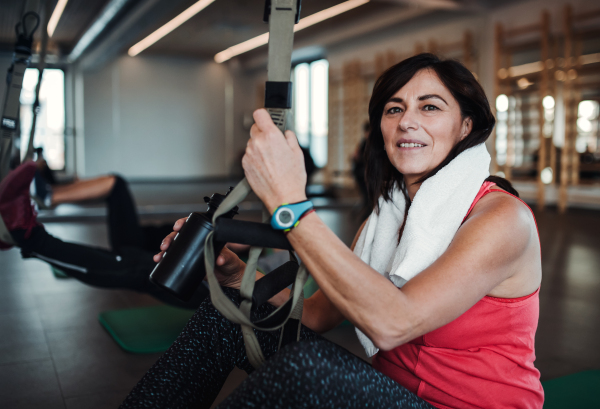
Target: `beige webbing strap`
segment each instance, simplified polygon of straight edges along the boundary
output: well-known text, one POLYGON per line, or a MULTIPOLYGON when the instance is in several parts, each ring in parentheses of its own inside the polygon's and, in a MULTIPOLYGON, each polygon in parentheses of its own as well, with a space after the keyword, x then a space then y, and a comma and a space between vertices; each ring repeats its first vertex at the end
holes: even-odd
MULTIPOLYGON (((252 247, 241 284, 240 293, 242 299, 239 309, 224 294, 214 273, 215 259, 213 241, 213 232, 206 238, 205 249, 205 263, 207 278, 209 284, 212 303, 226 318, 233 322, 241 325, 248 358, 253 367, 257 368, 263 363, 265 359, 253 329, 264 331, 273 331, 282 328, 290 317, 301 321, 303 301, 303 287, 309 275, 304 265, 300 266, 288 301, 277 309, 267 317, 257 322, 253 323, 250 318, 252 307, 252 298, 255 282, 257 262, 262 249, 258 247, 252 247), (269 327, 260 324, 279 312, 284 308, 291 308, 285 320, 277 325, 269 327)), ((269 21, 269 45, 268 80, 286 82, 290 80, 291 72, 291 56, 293 44, 293 28, 295 21, 297 9, 297 0, 272 0, 269 21)), ((219 216, 226 213, 242 201, 252 189, 245 178, 226 197, 213 216, 213 226, 219 216)), ((268 108, 271 117, 279 129, 284 133, 287 110, 268 108)), ((264 212, 263 221, 267 222, 269 218, 268 212, 264 212)), ((290 257, 297 262, 294 254, 290 251, 290 257)), ((299 326, 297 333, 299 338, 299 326)))
MULTIPOLYGON (((213 248, 213 232, 206 238, 205 253, 206 274, 210 290, 211 302, 228 320, 241 325, 248 358, 253 367, 257 368, 263 363, 265 359, 253 329, 264 331, 273 331, 283 327, 289 318, 302 319, 303 292, 308 273, 303 265, 299 267, 289 300, 279 307, 266 318, 254 323, 250 319, 250 314, 252 310, 252 294, 256 277, 256 264, 262 248, 252 246, 240 288, 240 294, 242 299, 239 310, 224 294, 214 273, 215 258, 213 248), (260 324, 279 312, 284 308, 290 308, 286 318, 280 324, 269 327, 260 324)), ((294 35, 294 25, 296 17, 297 0, 272 0, 269 21, 269 48, 268 81, 285 82, 290 81, 291 71, 291 60, 294 35)), ((252 189, 245 178, 226 197, 213 216, 213 226, 219 216, 231 210, 245 198, 252 189)), ((268 112, 279 129, 284 133, 287 109, 267 108, 268 112)), ((268 222, 269 214, 264 212, 263 221, 268 222)), ((290 251, 290 257, 297 262, 295 255, 290 251)), ((300 332, 298 327, 297 338, 300 332)))
POLYGON ((10 162, 12 153, 13 141, 13 131, 2 129, 0 139, 0 182, 7 176, 10 171, 10 162))
MULTIPOLYGON (((20 97, 25 71, 29 64, 31 55, 31 50, 28 46, 23 47, 18 37, 11 67, 10 81, 7 84, 6 96, 4 102, 0 119, 0 182, 10 173, 10 164, 13 151, 13 143, 18 127, 18 122, 20 106, 20 97)), ((15 244, 0 214, 0 240, 5 243, 11 245, 15 244)), ((37 11, 38 6, 38 2, 27 2, 21 24, 26 20, 30 11, 37 11)), ((25 32, 27 27, 21 27, 24 33, 32 36, 37 26, 29 33, 25 32)), ((29 19, 37 17, 37 13, 35 16, 31 15, 29 19)))
POLYGON ((32 37, 35 30, 39 24, 39 17, 36 12, 38 8, 38 2, 27 2, 21 23, 20 21, 22 33, 17 33, 17 43, 15 50, 11 67, 10 81, 7 85, 6 95, 0 120, 0 126, 1 130, 0 139, 0 181, 4 179, 10 171, 10 164, 13 148, 13 142, 17 132, 20 107, 20 97, 25 71, 29 64, 31 56, 31 44, 22 44, 20 34, 22 34, 27 38, 32 37), (31 24, 34 19, 38 19, 38 22, 31 32, 26 31, 32 27, 23 25, 24 22, 31 24))
POLYGON ((15 53, 15 61, 11 75, 11 80, 8 86, 3 113, 2 118, 2 133, 1 135, 2 141, 0 157, 0 180, 4 179, 10 171, 10 163, 13 147, 13 142, 18 129, 18 123, 20 104, 20 97, 25 71, 28 66, 30 55, 15 53))
MULTIPOLYGON (((264 356, 253 329, 264 331, 273 331, 283 327, 290 317, 300 321, 302 316, 303 288, 308 277, 308 273, 304 265, 300 265, 290 297, 292 305, 287 317, 281 324, 271 327, 260 326, 260 322, 254 323, 249 319, 252 306, 252 293, 254 288, 257 259, 263 249, 258 247, 252 247, 241 284, 240 291, 242 301, 239 310, 235 305, 223 292, 214 273, 215 260, 212 231, 206 239, 205 248, 205 267, 210 290, 211 300, 214 306, 228 319, 233 322, 241 325, 248 358, 253 367, 258 368, 264 361, 264 356)), ((245 178, 226 197, 213 216, 213 226, 219 216, 226 213, 242 201, 252 189, 245 178)), ((284 307, 287 303, 278 308, 261 322, 276 314, 284 307)), ((296 259, 292 252, 291 256, 296 259)))
POLYGON ((48 40, 49 37, 47 27, 53 5, 51 1, 46 1, 44 9, 44 13, 41 35, 41 47, 39 55, 38 70, 38 82, 35 91, 35 99, 32 115, 32 123, 30 131, 30 136, 24 161, 31 160, 33 159, 34 147, 34 139, 36 131, 37 118, 40 109, 39 102, 39 97, 43 75, 45 69, 48 40))
MULTIPOLYGON (((289 317, 301 321, 304 296, 304 286, 309 274, 304 266, 300 266, 288 302, 278 308, 266 318, 256 323, 250 321, 250 315, 252 308, 252 294, 256 277, 256 264, 262 248, 252 246, 240 288, 240 294, 242 298, 239 310, 223 293, 214 274, 214 257, 211 233, 206 239, 205 252, 206 273, 210 289, 211 299, 215 307, 229 320, 241 325, 248 358, 253 367, 257 368, 263 363, 265 359, 253 329, 264 331, 271 331, 281 328, 283 335, 283 328, 289 317), (281 323, 273 327, 260 326, 260 322, 268 319, 287 306, 292 302, 287 318, 281 323)), ((290 80, 291 72, 291 60, 294 37, 294 26, 298 4, 297 0, 272 0, 269 18, 269 43, 268 80, 286 82, 290 80)), ((213 225, 220 215, 226 213, 242 201, 251 190, 248 181, 244 178, 225 199, 218 209, 213 218, 213 225)), ((269 114, 281 132, 285 132, 287 109, 267 108, 269 114)), ((264 212, 263 221, 268 222, 269 214, 264 212)), ((290 257, 297 262, 295 255, 290 251, 290 257)), ((300 333, 298 326, 297 339, 300 333)))
MULTIPOLYGON (((250 299, 243 299, 242 304, 239 309, 223 292, 214 273, 214 260, 215 262, 212 231, 206 239, 205 248, 205 265, 212 303, 227 319, 242 326, 248 359, 253 366, 257 368, 264 362, 264 357, 257 339, 252 328, 262 331, 273 331, 283 327, 288 318, 301 319, 301 311, 297 305, 302 301, 304 284, 308 276, 306 269, 303 265, 300 267, 290 296, 292 308, 285 321, 272 327, 261 326, 260 322, 254 323, 250 320, 251 296, 255 281, 255 268, 257 256, 260 252, 261 248, 252 248, 250 256, 239 293, 250 294, 250 299)), ((285 307, 287 303, 275 309, 267 318, 272 316, 285 307)))

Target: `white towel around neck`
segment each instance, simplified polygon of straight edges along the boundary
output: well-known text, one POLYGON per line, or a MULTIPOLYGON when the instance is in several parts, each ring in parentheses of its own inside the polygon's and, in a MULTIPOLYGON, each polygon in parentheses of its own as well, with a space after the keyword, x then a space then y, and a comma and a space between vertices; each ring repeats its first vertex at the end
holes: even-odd
MULTIPOLYGON (((483 143, 464 151, 436 174, 422 183, 411 204, 401 240, 398 245, 399 229, 404 219, 405 200, 402 192, 397 187, 393 192, 391 201, 379 200, 379 214, 372 212, 355 246, 354 253, 378 272, 388 278, 399 288, 433 263, 448 247, 461 224, 484 181, 489 175, 490 156, 483 143)), ((378 350, 369 338, 356 328, 357 335, 368 356, 374 355, 378 350)))

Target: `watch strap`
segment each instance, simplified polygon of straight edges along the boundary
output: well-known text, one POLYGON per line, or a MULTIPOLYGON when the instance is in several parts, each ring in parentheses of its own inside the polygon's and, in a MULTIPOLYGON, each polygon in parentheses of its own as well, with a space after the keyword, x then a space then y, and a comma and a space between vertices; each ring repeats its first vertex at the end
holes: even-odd
POLYGON ((288 231, 296 227, 301 217, 313 208, 313 204, 308 200, 300 202, 292 203, 285 203, 279 206, 275 209, 271 218, 271 227, 278 230, 288 231))

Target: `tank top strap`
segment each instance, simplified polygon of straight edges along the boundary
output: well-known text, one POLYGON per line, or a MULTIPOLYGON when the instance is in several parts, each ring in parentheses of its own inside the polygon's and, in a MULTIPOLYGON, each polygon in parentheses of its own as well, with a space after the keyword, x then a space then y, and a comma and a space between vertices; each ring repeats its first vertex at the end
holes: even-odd
POLYGON ((534 214, 532 209, 520 198, 502 189, 493 189, 496 184, 490 181, 483 182, 483 184, 471 205, 466 215, 463 220, 463 224, 479 200, 488 194, 497 192, 506 194, 518 200, 525 205, 532 215, 536 226, 536 231, 538 235, 538 241, 540 241, 540 253, 541 251, 541 241, 539 235, 539 229, 537 225, 537 221, 534 214))
POLYGON ((497 185, 493 182, 489 181, 485 181, 482 185, 480 189, 472 203, 468 211, 463 220, 463 224, 479 200, 490 192, 492 187, 497 185))

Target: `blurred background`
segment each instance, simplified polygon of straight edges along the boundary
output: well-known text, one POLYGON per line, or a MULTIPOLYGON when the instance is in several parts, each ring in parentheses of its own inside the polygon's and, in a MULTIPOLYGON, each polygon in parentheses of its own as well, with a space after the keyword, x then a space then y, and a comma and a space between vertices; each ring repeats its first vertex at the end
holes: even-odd
MULTIPOLYGON (((482 83, 498 122, 487 144, 493 159, 490 172, 508 178, 535 212, 541 237, 544 275, 540 298, 541 312, 537 338, 537 366, 544 380, 600 367, 600 159, 600 4, 592 0, 304 0, 294 43, 292 79, 294 105, 287 122, 305 150, 312 173, 307 191, 318 209, 319 216, 349 245, 365 214, 360 177, 369 98, 375 80, 386 68, 417 53, 430 52, 462 62, 482 83)), ((27 10, 39 12, 42 23, 34 36, 32 60, 24 75, 15 155, 24 156, 32 134, 34 147, 42 147, 47 164, 61 181, 117 173, 129 182, 144 224, 171 222, 196 210, 205 211, 203 196, 225 191, 243 177, 241 161, 255 109, 263 106, 267 51, 263 18, 264 0, 3 0, 0 4, 0 75, 7 71, 13 59, 16 25, 27 10), (39 109, 32 133, 34 105, 40 76, 39 109)), ((16 248, 0 254, 0 397, 6 408, 115 408, 159 355, 136 355, 123 352, 96 320, 101 311, 157 305, 153 298, 123 290, 101 290, 52 275, 48 266, 38 260, 22 260, 16 248)), ((65 204, 39 213, 48 230, 66 240, 107 247, 104 203, 88 202, 79 205, 65 204)), ((328 336, 360 355, 350 326, 335 330, 328 336)), ((253 196, 241 205, 240 218, 260 220, 261 204, 253 196)), ((242 372, 232 374, 219 401, 246 376, 242 372)), ((6 82, 1 81, 0 95, 6 95, 6 82)))

